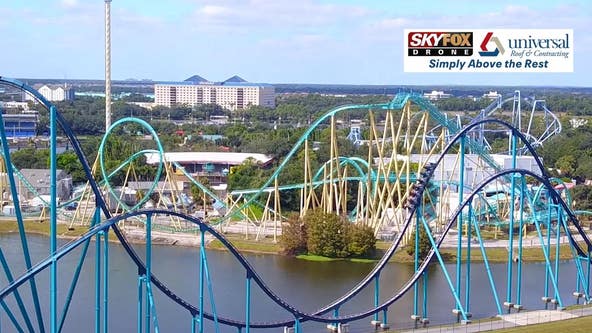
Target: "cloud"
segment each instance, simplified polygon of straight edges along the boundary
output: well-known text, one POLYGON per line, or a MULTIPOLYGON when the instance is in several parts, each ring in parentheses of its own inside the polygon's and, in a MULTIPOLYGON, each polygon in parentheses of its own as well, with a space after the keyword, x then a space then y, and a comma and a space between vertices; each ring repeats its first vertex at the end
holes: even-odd
POLYGON ((201 30, 212 30, 233 32, 248 29, 259 31, 267 29, 302 30, 318 30, 336 25, 344 25, 355 19, 362 18, 369 13, 369 10, 361 6, 341 5, 320 3, 312 0, 302 0, 298 1, 286 0, 249 0, 245 1, 227 0, 199 2, 193 18, 195 28, 201 30))
POLYGON ((572 28, 576 30, 589 30, 589 14, 584 14, 585 10, 575 5, 561 5, 545 8, 536 8, 520 5, 508 5, 497 10, 468 15, 442 15, 438 14, 402 16, 386 15, 371 24, 360 28, 358 34, 375 40, 392 41, 402 40, 403 30, 407 28, 443 28, 450 29, 459 28, 459 22, 462 22, 462 27, 471 28, 532 28, 536 29, 551 28, 572 28))
POLYGON ((60 0, 60 5, 65 8, 72 8, 78 6, 79 4, 78 0, 60 0))

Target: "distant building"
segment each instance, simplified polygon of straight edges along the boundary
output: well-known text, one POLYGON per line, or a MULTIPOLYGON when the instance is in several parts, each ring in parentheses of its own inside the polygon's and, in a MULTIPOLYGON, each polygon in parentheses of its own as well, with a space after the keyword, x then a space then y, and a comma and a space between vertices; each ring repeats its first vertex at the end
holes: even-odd
MULTIPOLYGON (((168 162, 175 162, 182 166, 186 172, 193 176, 194 178, 205 177, 209 180, 211 185, 218 185, 226 183, 228 173, 233 166, 239 165, 250 159, 252 159, 263 167, 267 166, 272 162, 273 158, 264 154, 248 153, 216 152, 170 152, 164 154, 164 159, 168 162)), ((159 153, 146 153, 146 163, 155 165, 159 163, 159 153)))
POLYGON ((489 91, 489 92, 483 95, 482 97, 488 99, 496 99, 500 97, 501 97, 501 93, 500 95, 497 91, 489 91))
MULTIPOLYGON (((50 195, 50 169, 21 169, 20 172, 28 184, 24 182, 21 178, 18 178, 17 192, 19 193, 19 197, 28 201, 32 200, 40 196, 46 197, 50 195)), ((72 177, 62 170, 57 170, 57 174, 56 193, 59 200, 64 201, 70 199, 73 190, 72 177)))
POLYGON ((125 102, 130 105, 134 105, 150 110, 151 110, 157 105, 153 102, 125 102))
POLYGON ((422 95, 426 98, 430 100, 437 100, 442 99, 449 98, 453 95, 446 93, 445 93, 442 91, 436 91, 434 90, 430 93, 425 93, 422 95))
POLYGON ((32 137, 36 136, 37 131, 37 127, 39 120, 39 116, 37 111, 26 111, 22 113, 10 114, 3 114, 2 117, 4 122, 5 132, 7 137, 16 138, 25 138, 32 137))
POLYGON ((10 101, 6 101, 4 102, 0 101, 0 107, 4 109, 19 109, 24 111, 28 111, 29 109, 29 104, 28 102, 10 101))
MULTIPOLYGON (((60 85, 35 85, 34 88, 38 90, 38 91, 43 97, 49 101, 53 102, 58 101, 73 100, 75 96, 75 92, 73 88, 69 86, 65 85, 64 86, 60 85)), ((27 94, 26 99, 29 100, 35 100, 35 98, 27 94)))
POLYGON ((202 104, 215 104, 232 111, 248 108, 250 106, 259 106, 275 108, 275 89, 273 85, 262 83, 250 83, 237 76, 234 76, 222 82, 211 82, 196 75, 182 82, 178 82, 155 84, 154 88, 155 94, 155 104, 170 107, 176 105, 185 105, 194 106, 202 104))

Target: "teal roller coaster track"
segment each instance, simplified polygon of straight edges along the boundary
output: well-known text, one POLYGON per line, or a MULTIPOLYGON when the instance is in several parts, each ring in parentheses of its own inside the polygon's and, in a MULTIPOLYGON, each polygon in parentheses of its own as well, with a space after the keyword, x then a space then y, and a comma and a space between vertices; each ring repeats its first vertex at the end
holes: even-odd
MULTIPOLYGON (((245 333, 253 329, 293 328, 295 332, 301 332, 303 322, 318 322, 338 326, 367 318, 388 326, 388 312, 406 295, 412 294, 414 303, 412 320, 427 322, 430 300, 426 285, 429 264, 433 263, 444 277, 453 302, 452 307, 460 320, 470 323, 472 302, 493 302, 496 309, 494 315, 522 308, 524 230, 526 225, 533 226, 544 260, 545 272, 539 292, 546 308, 551 302, 561 308, 567 306, 567 301, 561 297, 560 289, 570 289, 586 302, 590 302, 590 271, 592 244, 569 204, 555 187, 556 183, 548 174, 531 143, 532 139, 513 124, 485 116, 461 127, 450 121, 431 104, 416 94, 398 94, 389 104, 340 106, 313 123, 261 188, 242 192, 251 195, 242 206, 252 203, 269 188, 317 191, 325 185, 328 192, 340 182, 355 181, 368 187, 363 196, 384 191, 383 201, 405 200, 398 203, 403 219, 389 248, 366 277, 339 298, 327 301, 314 312, 306 312, 279 296, 241 253, 214 227, 198 218, 175 210, 159 209, 142 209, 140 203, 117 215, 112 215, 76 137, 56 108, 31 87, 12 79, 0 78, 0 83, 30 93, 49 110, 51 131, 51 197, 49 201, 50 245, 46 258, 34 263, 31 257, 24 219, 20 209, 14 168, 10 160, 9 143, 0 118, 0 135, 7 175, 14 204, 25 271, 18 276, 5 255, 6 249, 0 243, 0 262, 5 282, 0 287, 0 307, 7 320, 2 327, 19 332, 61 332, 69 319, 70 305, 86 260, 95 262, 94 322, 89 323, 88 331, 105 332, 109 319, 109 286, 110 280, 109 237, 114 234, 129 257, 130 265, 137 267, 137 279, 129 286, 138 290, 137 307, 129 310, 138 332, 160 331, 156 289, 186 315, 192 332, 205 332, 207 322, 218 331, 226 326, 245 333), (440 150, 433 151, 429 160, 420 161, 420 166, 429 172, 419 173, 397 168, 373 169, 372 161, 332 155, 330 160, 300 185, 279 185, 276 180, 284 167, 298 152, 318 125, 344 110, 404 110, 411 104, 432 117, 431 121, 447 129, 440 150), (61 247, 57 248, 56 151, 56 138, 58 125, 68 138, 83 166, 96 202, 91 225, 83 235, 61 247), (194 226, 200 240, 197 276, 191 279, 199 296, 194 303, 176 292, 176 286, 163 283, 153 272, 153 221, 160 216, 174 216, 194 226), (205 236, 217 238, 231 254, 245 277, 245 298, 235 300, 244 303, 245 316, 238 318, 220 316, 216 310, 215 279, 210 275, 205 236), (417 237, 422 229, 428 237, 431 249, 425 258, 419 258, 417 238, 413 273, 390 295, 380 294, 387 281, 381 279, 381 274, 396 251, 400 250, 413 234, 417 237), (493 215, 507 227, 508 259, 504 281, 495 280, 482 233, 484 214, 493 215), (515 153, 511 157, 511 167, 501 167, 472 134, 489 126, 509 132, 509 145, 515 153), (267 322, 253 320, 252 290, 256 285, 268 299, 284 310, 286 319, 267 322), (470 294, 472 270, 471 248, 480 251, 492 298, 473 300, 470 294), (440 200, 426 188, 433 187, 460 187, 457 200, 450 213, 442 216, 438 231, 432 227, 437 209, 427 203, 440 200), (496 208, 485 213, 476 206, 487 187, 501 182, 506 184, 507 212, 502 217, 496 208), (118 223, 135 217, 144 223, 146 248, 142 256, 133 249, 118 223), (559 281, 559 247, 551 244, 559 244, 562 237, 566 238, 576 271, 575 287, 559 281), (492 172, 473 184, 467 181, 465 164, 470 160, 470 152, 477 153, 492 172), (457 178, 452 182, 436 177, 446 158, 453 151, 457 157, 457 178), (441 247, 446 239, 456 240, 457 259, 454 265, 446 265, 441 247), (65 258, 79 262, 69 279, 58 278, 57 271, 65 258), (521 148, 535 160, 535 170, 518 168, 518 153, 521 148), (49 270, 50 288, 41 288, 38 283, 39 275, 49 270), (387 183, 391 177, 409 186, 381 188, 378 184, 387 183), (351 313, 344 310, 350 301, 365 305, 364 309, 351 313), (339 174, 339 169, 347 165, 358 171, 356 175, 339 174), (92 238, 95 242, 95 258, 87 257, 92 238), (395 191, 405 191, 404 195, 393 197, 395 191), (368 291, 373 297, 365 297, 363 291, 368 291), (500 298, 501 290, 505 290, 505 297, 500 298)), ((363 223, 362 216, 370 218, 372 209, 370 204, 357 207, 356 222, 363 223)), ((133 121, 152 131, 150 125, 140 120, 123 119, 112 125, 133 121)), ((100 157, 102 175, 108 185, 109 173, 100 157)), ((162 166, 163 148, 156 140, 162 166)), ((374 134, 376 147, 383 143, 374 134)), ((406 142, 414 141, 410 135, 406 142)))

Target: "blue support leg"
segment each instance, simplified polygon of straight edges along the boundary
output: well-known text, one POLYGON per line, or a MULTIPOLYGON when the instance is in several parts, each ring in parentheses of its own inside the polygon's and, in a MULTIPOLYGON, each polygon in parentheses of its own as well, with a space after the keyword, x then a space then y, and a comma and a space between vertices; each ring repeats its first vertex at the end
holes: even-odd
POLYGON ((138 277, 138 294, 137 315, 137 331, 138 333, 142 333, 143 311, 143 297, 144 281, 144 277, 143 275, 138 277))
POLYGON ((200 325, 199 329, 199 333, 204 333, 204 315, 203 317, 204 309, 204 290, 205 264, 203 256, 205 252, 204 248, 205 238, 204 231, 200 226, 200 246, 199 281, 199 321, 200 325))
POLYGON ((102 230, 96 234, 95 241, 95 332, 100 333, 101 327, 101 292, 101 244, 102 230))
POLYGON ((517 287, 516 296, 516 305, 519 311, 522 303, 521 300, 522 274, 522 260, 523 248, 523 244, 524 210, 524 198, 526 191, 526 182, 524 177, 522 174, 520 187, 521 191, 520 193, 519 214, 519 232, 518 253, 517 272, 517 276, 516 289, 517 287))
MULTIPOLYGON (((466 282, 465 289, 465 308, 468 314, 470 312, 470 293, 471 285, 470 287, 471 273, 471 240, 472 236, 471 223, 474 220, 472 204, 469 204, 468 209, 468 220, 466 225, 467 229, 467 246, 466 273, 465 284, 466 282)), ((476 225, 475 228, 479 228, 476 225)))
MULTIPOLYGON (((420 238, 419 236, 420 232, 419 225, 419 215, 416 211, 415 225, 414 254, 414 272, 417 272, 419 265, 419 242, 420 238)), ((414 284, 413 305, 413 313, 412 318, 416 323, 419 318, 418 303, 419 305, 418 296, 419 298, 418 284, 417 280, 414 284)))
POLYGON ((104 243, 103 250, 103 333, 108 333, 108 308, 109 282, 108 284, 109 278, 109 271, 108 267, 109 263, 109 240, 108 236, 109 230, 108 228, 104 231, 103 238, 104 243))
MULTIPOLYGON (((50 178, 50 252, 53 257, 57 250, 57 133, 56 108, 52 105, 50 108, 50 178)), ((58 333, 57 306, 57 279, 58 261, 53 259, 50 269, 50 329, 51 333, 58 333)))
MULTIPOLYGON (((379 279, 380 273, 379 273, 375 276, 375 280, 374 299, 374 306, 375 308, 378 307, 379 303, 379 286, 380 288, 379 279)), ((374 315, 374 321, 378 322, 378 313, 377 311, 374 315)))
POLYGON ((473 220, 476 234, 479 241, 480 248, 489 281, 495 302, 498 311, 498 315, 502 315, 502 308, 499 299, 492 272, 487 255, 486 249, 485 249, 478 225, 476 220, 473 220))
MULTIPOLYGON (((456 280, 456 290, 459 294, 460 298, 461 285, 462 261, 462 244, 463 222, 463 215, 462 210, 457 219, 457 229, 458 233, 457 240, 456 280)), ((465 136, 463 135, 460 139, 460 154, 459 181, 459 203, 463 202, 464 198, 464 174, 465 166, 464 168, 465 160, 465 136)), ((456 310, 457 314, 460 309, 457 302, 456 310)), ((461 319, 457 316, 457 321, 461 319)))
MULTIPOLYGON (((562 211, 558 208, 558 219, 556 227, 556 238, 555 265, 555 269, 554 273, 555 281, 558 284, 559 282, 559 270, 560 258, 561 236, 561 231, 562 211)), ((562 306, 560 301, 559 290, 557 284, 555 291, 555 298, 560 306, 562 306)))
POLYGON ((245 311, 245 325, 246 323, 245 331, 246 333, 250 333, 250 323, 251 307, 250 309, 251 303, 251 278, 248 274, 246 280, 246 290, 245 311))
MULTIPOLYGON (((0 108, 0 136, 7 176, 10 184, 10 192, 14 207, 21 244, 26 268, 31 270, 32 264, 25 229, 24 222, 20 206, 20 202, 14 174, 14 171, 10 156, 10 149, 6 135, 3 116, 0 108)), ((39 333, 45 333, 45 327, 35 278, 33 276, 29 281, 30 288, 35 310, 36 317, 38 324, 39 333)), ((28 319, 28 313, 23 315, 28 319)))

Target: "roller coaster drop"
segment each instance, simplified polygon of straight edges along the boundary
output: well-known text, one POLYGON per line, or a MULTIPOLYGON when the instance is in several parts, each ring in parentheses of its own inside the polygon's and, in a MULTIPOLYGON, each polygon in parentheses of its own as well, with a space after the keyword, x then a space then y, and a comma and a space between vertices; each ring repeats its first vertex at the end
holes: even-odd
MULTIPOLYGON (((10 161, 9 144, 0 118, 0 137, 10 191, 16 214, 25 270, 20 276, 15 276, 15 267, 0 243, 0 261, 4 274, 0 291, 0 305, 7 321, 2 324, 21 332, 61 332, 68 318, 69 309, 87 254, 91 239, 96 239, 94 331, 105 331, 109 320, 109 235, 114 233, 137 270, 137 320, 137 332, 160 331, 155 294, 156 288, 186 314, 193 332, 205 332, 208 323, 218 332, 221 327, 234 327, 240 332, 244 330, 289 327, 300 333, 304 322, 319 322, 339 328, 348 323, 370 317, 375 325, 388 326, 388 310, 399 305, 404 295, 412 292, 414 304, 411 319, 427 323, 429 299, 426 287, 429 263, 435 261, 444 277, 453 299, 453 312, 464 322, 470 322, 471 308, 471 249, 480 250, 496 313, 522 309, 523 284, 522 259, 526 226, 535 229, 545 266, 545 275, 540 292, 546 308, 550 302, 560 308, 567 306, 559 291, 569 287, 559 283, 559 246, 551 246, 552 242, 559 244, 562 237, 567 239, 577 273, 573 295, 590 302, 590 270, 592 245, 569 205, 555 188, 558 182, 549 177, 532 145, 534 135, 525 136, 519 129, 503 121, 484 117, 463 125, 449 120, 430 103, 416 94, 398 94, 390 103, 346 106, 332 110, 309 128, 261 189, 243 192, 243 204, 237 204, 236 212, 244 211, 260 194, 273 192, 277 197, 282 189, 278 182, 278 175, 291 158, 296 158, 298 152, 311 153, 308 138, 322 121, 330 119, 330 131, 335 131, 335 115, 350 110, 369 110, 368 160, 338 156, 337 143, 331 143, 329 160, 315 174, 309 158, 304 158, 304 181, 299 185, 285 185, 286 189, 300 190, 302 213, 313 207, 351 216, 352 221, 373 226, 377 232, 389 224, 396 228, 392 244, 370 273, 348 292, 313 312, 306 312, 290 304, 271 289, 249 263, 219 231, 196 217, 174 210, 157 208, 141 209, 142 201, 116 215, 112 214, 76 138, 56 108, 33 89, 13 79, 0 78, 1 83, 30 93, 50 111, 51 198, 49 205, 50 232, 48 257, 34 264, 31 258, 16 186, 15 171, 10 161), (176 286, 166 285, 154 275, 152 249, 153 221, 166 216, 194 225, 200 239, 197 286, 198 302, 191 302, 175 292, 176 286), (69 139, 84 168, 96 204, 88 231, 83 236, 57 249, 58 207, 56 197, 56 137, 58 124, 69 139), (217 315, 213 286, 216 280, 209 270, 205 236, 217 238, 236 259, 236 265, 245 272, 244 318, 233 318, 217 315), (501 290, 493 276, 482 231, 488 223, 508 229, 508 260, 505 277, 505 297, 500 301, 501 290), (416 237, 414 269, 403 284, 396 286, 381 277, 394 253, 410 240, 412 233, 416 237), (261 290, 266 298, 285 311, 286 319, 270 322, 254 321, 251 304, 253 283, 261 290), (486 129, 509 134, 507 147, 512 151, 510 167, 502 168, 485 148, 486 129), (130 219, 144 222, 146 249, 143 258, 130 245, 118 223, 130 219), (453 272, 445 265, 440 246, 451 239, 458 250, 453 272), (56 274, 61 261, 78 255, 78 265, 67 282, 56 274), (432 247, 425 258, 418 257, 418 236, 423 228, 432 247), (37 281, 41 273, 47 270, 51 279, 48 297, 43 297, 37 281), (356 184, 358 201, 354 209, 347 209, 347 188, 356 184), (366 306, 365 310, 355 313, 343 313, 344 305, 353 301, 366 306), (521 159, 518 150, 531 156, 535 168, 518 168, 521 159), (441 132, 431 141, 427 129, 440 126, 441 132), (489 195, 491 188, 500 188, 501 198, 489 195), (482 166, 480 173, 468 171, 477 166, 482 166), (370 299, 361 292, 370 289, 370 299), (416 157, 411 151, 427 153, 416 157), (452 166, 445 164, 454 155, 452 166), (378 126, 378 116, 385 121, 378 126), (58 294, 66 297, 58 302, 58 294)), ((161 161, 155 184, 166 165, 156 134, 152 132, 161 161)), ((108 172, 101 161, 102 180, 109 189, 108 172)), ((140 120, 125 119, 117 122, 134 121, 150 130, 149 125, 140 120)), ((273 214, 280 220, 281 212, 276 204, 273 214)))

